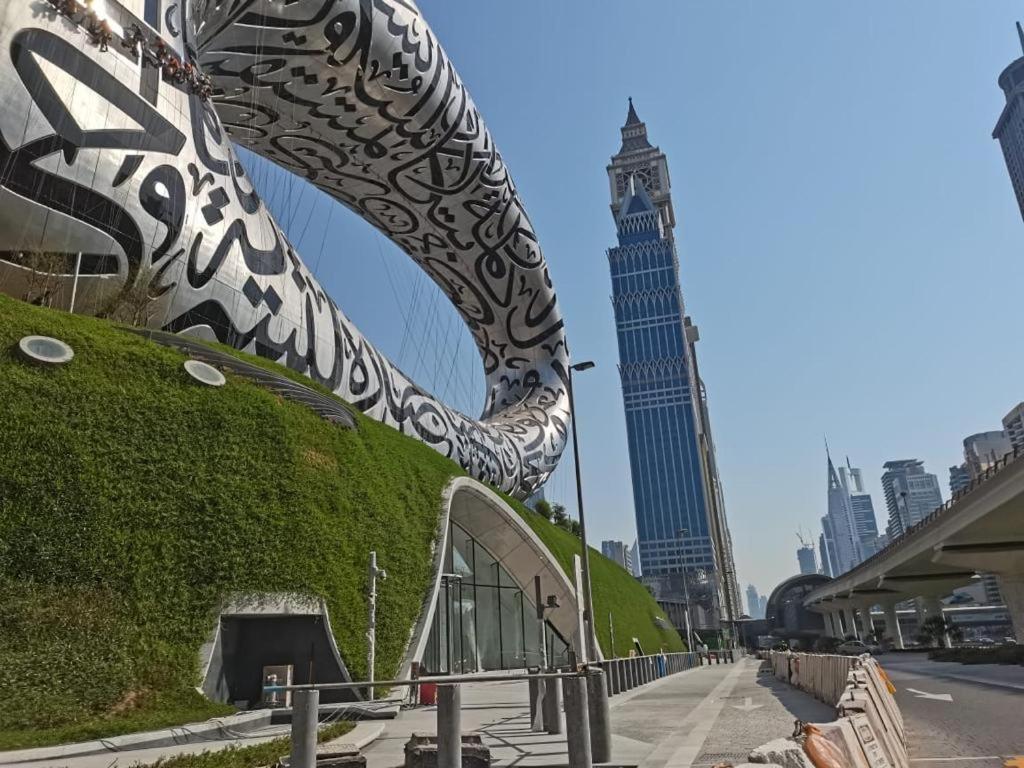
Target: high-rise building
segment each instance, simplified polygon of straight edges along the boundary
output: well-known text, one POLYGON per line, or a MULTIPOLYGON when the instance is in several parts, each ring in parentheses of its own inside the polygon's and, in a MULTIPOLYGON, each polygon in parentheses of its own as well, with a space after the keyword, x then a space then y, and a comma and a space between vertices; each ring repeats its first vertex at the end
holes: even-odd
POLYGON ((1002 420, 1004 431, 1011 445, 1011 451, 1019 453, 1024 453, 1024 401, 1013 408, 1002 420))
POLYGON ((850 508, 856 536, 860 544, 860 554, 862 559, 866 559, 879 550, 879 532, 872 500, 870 493, 865 490, 861 468, 852 468, 848 458, 846 467, 840 467, 839 471, 841 483, 848 493, 850 508))
MULTIPOLYGON (((1021 214, 1024 216, 1024 57, 1019 57, 1009 64, 999 76, 998 85, 1004 92, 1006 104, 999 117, 992 134, 993 138, 999 141, 1021 214)), ((1017 30, 1022 49, 1024 51, 1024 31, 1018 21, 1017 30)))
POLYGON ((890 541, 904 534, 909 527, 919 522, 943 503, 938 478, 933 474, 925 472, 922 461, 914 459, 887 461, 883 466, 884 472, 881 478, 889 515, 887 530, 890 541))
POLYGON ((601 551, 604 556, 618 564, 631 574, 634 572, 633 555, 632 548, 620 541, 616 540, 606 540, 601 542, 601 551))
POLYGON ((685 313, 679 279, 679 267, 673 231, 675 223, 666 155, 648 141, 647 130, 630 101, 621 147, 607 168, 618 244, 608 251, 620 362, 619 369, 624 401, 642 577, 660 599, 677 599, 688 591, 699 615, 693 616, 694 625, 715 628, 737 615, 740 598, 710 426, 706 394, 699 374, 694 346, 700 335, 685 313))
POLYGON ((837 575, 847 572, 863 560, 861 545, 853 513, 849 491, 840 478, 826 445, 827 471, 827 517, 831 531, 831 550, 830 554, 832 570, 837 575))
POLYGON ((761 594, 758 601, 759 609, 759 618, 763 619, 766 617, 767 609, 768 598, 765 594, 761 594))
POLYGON ((765 607, 759 594, 757 589, 753 584, 749 584, 746 590, 747 600, 747 614, 753 619, 762 619, 765 615, 765 607))
POLYGON ((797 556, 800 574, 815 574, 819 572, 816 554, 813 546, 807 545, 802 545, 797 551, 797 556))
POLYGON ((951 494, 955 494, 969 486, 971 481, 971 474, 965 462, 957 466, 951 466, 949 469, 949 487, 951 494))
POLYGON ((1010 440, 1003 430, 994 430, 970 435, 963 440, 963 446, 965 463, 972 479, 977 478, 998 461, 1004 458, 1007 454, 1013 452, 1010 440))
POLYGON ((830 554, 830 541, 831 537, 830 530, 830 526, 827 516, 822 518, 822 532, 819 537, 819 552, 821 556, 821 570, 823 574, 830 577, 834 577, 834 572, 832 568, 830 554), (826 539, 826 532, 830 533, 826 539))
POLYGON ((635 577, 640 578, 642 574, 641 571, 639 557, 639 548, 638 543, 635 539, 632 547, 629 548, 629 556, 631 565, 630 572, 635 577))

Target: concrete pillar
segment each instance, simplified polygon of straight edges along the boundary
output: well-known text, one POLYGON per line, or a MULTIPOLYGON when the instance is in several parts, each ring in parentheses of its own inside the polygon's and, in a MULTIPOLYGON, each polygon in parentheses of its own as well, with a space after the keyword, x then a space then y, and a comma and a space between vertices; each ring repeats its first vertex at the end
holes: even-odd
POLYGON ((1007 611, 1008 611, 1016 638, 1019 643, 1024 643, 1024 574, 998 574, 997 578, 1007 611))
POLYGON ((564 692, 568 757, 569 768, 591 768, 593 762, 592 758, 587 696, 587 687, 585 679, 579 676, 562 678, 562 685, 564 692))
POLYGON ((904 649, 904 644, 901 631, 899 624, 895 603, 887 603, 883 605, 885 621, 885 631, 887 636, 891 638, 895 649, 904 649))
POLYGON ((871 618, 871 605, 863 605, 857 610, 859 610, 861 622, 862 639, 866 641, 868 640, 869 636, 874 634, 871 618))
POLYGON ((461 716, 461 693, 459 684, 439 684, 437 690, 437 768, 461 768, 462 763, 461 716))
POLYGON ((291 733, 291 756, 290 765, 294 768, 314 768, 316 761, 318 719, 319 689, 294 691, 292 699, 293 711, 291 733))
POLYGON ((592 760, 598 763, 606 763, 611 760, 612 750, 612 744, 609 701, 605 675, 599 669, 588 673, 586 678, 587 692, 587 699, 592 760))
POLYGON ((841 629, 837 626, 839 623, 838 615, 834 612, 829 611, 824 614, 825 622, 825 630, 828 636, 835 638, 841 637, 841 629))
POLYGON ((543 715, 544 729, 550 734, 558 734, 562 733, 561 711, 562 707, 562 688, 558 678, 546 678, 545 694, 543 704, 543 715))
POLYGON ((856 623, 853 608, 847 608, 843 610, 844 627, 846 635, 853 635, 854 637, 859 639, 859 634, 856 623))

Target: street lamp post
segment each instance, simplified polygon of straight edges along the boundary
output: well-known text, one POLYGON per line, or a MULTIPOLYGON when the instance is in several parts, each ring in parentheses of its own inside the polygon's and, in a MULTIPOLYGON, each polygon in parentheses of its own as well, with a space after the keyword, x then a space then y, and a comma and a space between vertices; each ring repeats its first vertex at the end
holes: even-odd
MULTIPOLYGON (((683 588, 685 604, 685 610, 684 614, 685 620, 685 626, 687 637, 687 646, 692 652, 693 638, 690 615, 690 599, 688 587, 688 575, 685 563, 683 563, 682 568, 683 584, 683 588)), ((679 529, 677 532, 677 538, 682 542, 689 533, 688 529, 679 529)))
POLYGON ((582 490, 573 385, 573 371, 580 372, 593 368, 595 364, 591 361, 584 361, 568 367, 568 391, 570 408, 577 495, 577 501, 582 549, 582 573, 584 605, 584 620, 587 633, 586 644, 588 661, 596 661, 598 657, 596 638, 596 628, 593 621, 593 610, 587 538, 582 490))

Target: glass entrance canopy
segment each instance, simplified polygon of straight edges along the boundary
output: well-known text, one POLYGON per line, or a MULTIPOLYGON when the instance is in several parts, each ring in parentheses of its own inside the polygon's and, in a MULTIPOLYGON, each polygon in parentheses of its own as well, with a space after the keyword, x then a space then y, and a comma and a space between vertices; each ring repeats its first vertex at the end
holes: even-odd
MULTIPOLYGON (((503 566, 459 525, 451 523, 436 611, 422 662, 430 673, 461 673, 538 666, 542 665, 541 628, 532 598, 532 585, 528 585, 529 593, 516 583, 503 566)), ((568 663, 568 645, 546 620, 543 631, 548 663, 560 666, 568 663)))

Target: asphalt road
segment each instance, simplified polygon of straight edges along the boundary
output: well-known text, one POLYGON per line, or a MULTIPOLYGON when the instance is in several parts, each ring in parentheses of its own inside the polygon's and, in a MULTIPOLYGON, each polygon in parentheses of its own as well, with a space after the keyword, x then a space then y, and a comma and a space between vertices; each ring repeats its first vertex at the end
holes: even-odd
POLYGON ((878 658, 897 689, 896 698, 902 712, 907 730, 912 764, 920 768, 1024 766, 1024 667, 986 665, 979 667, 929 661, 923 654, 890 654, 878 658))

